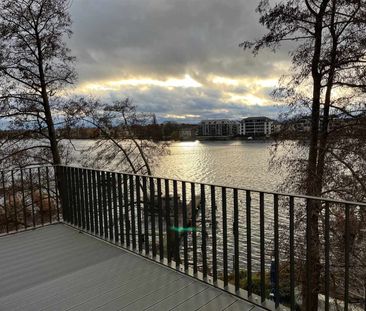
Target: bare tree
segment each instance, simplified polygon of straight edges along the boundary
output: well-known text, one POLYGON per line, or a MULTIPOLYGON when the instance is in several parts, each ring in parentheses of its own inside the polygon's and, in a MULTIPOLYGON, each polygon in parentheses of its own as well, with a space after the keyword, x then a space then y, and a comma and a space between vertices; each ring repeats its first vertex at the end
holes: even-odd
MULTIPOLYGON (((290 150, 280 162, 290 168, 289 182, 296 190, 312 196, 320 196, 326 193, 331 193, 341 198, 365 200, 365 170, 366 154, 364 148, 357 148, 359 143, 364 144, 365 123, 366 57, 366 2, 362 0, 349 1, 341 0, 294 0, 282 1, 271 7, 268 0, 262 0, 257 9, 260 15, 260 23, 268 28, 268 33, 255 42, 243 42, 241 46, 256 53, 262 48, 269 47, 276 50, 283 41, 291 41, 295 43, 291 52, 292 62, 291 75, 283 78, 281 88, 274 93, 280 98, 289 102, 293 109, 309 120, 310 131, 299 140, 297 144, 300 150, 308 152, 304 158, 290 150)), ((311 275, 309 284, 303 283, 303 305, 305 310, 317 310, 320 285, 321 264, 320 259, 319 220, 321 216, 322 206, 310 200, 307 206, 308 257, 307 268, 303 275, 311 275)), ((282 138, 289 139, 289 135, 283 135, 282 138)), ((287 129, 294 128, 290 125, 287 129)))
POLYGON ((130 99, 116 100, 111 103, 106 103, 99 100, 87 98, 78 98, 75 100, 71 100, 66 111, 67 119, 67 123, 69 127, 88 125, 95 128, 99 131, 99 136, 96 140, 92 141, 86 149, 82 151, 82 155, 86 155, 82 161, 84 165, 95 167, 108 167, 114 169, 118 168, 121 171, 130 172, 136 174, 152 174, 152 164, 162 155, 166 153, 166 149, 167 143, 156 141, 148 134, 149 126, 155 122, 150 114, 138 113, 130 99))
POLYGON ((49 162, 56 164, 61 164, 59 140, 55 128, 62 120, 58 118, 61 114, 57 98, 66 86, 74 83, 76 76, 73 67, 74 60, 65 44, 65 38, 71 35, 71 21, 69 12, 70 0, 4 0, 0 4, 0 119, 10 130, 5 140, 1 141, 0 161, 4 167, 6 160, 13 160, 22 165, 49 162), (26 138, 32 138, 33 142, 26 143, 26 138))

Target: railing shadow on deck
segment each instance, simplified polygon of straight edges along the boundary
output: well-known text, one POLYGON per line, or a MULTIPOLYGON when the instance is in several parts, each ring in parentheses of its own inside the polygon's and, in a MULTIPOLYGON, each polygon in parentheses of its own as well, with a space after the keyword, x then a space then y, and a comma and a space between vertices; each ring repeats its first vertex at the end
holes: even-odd
POLYGON ((365 266, 359 259, 359 255, 365 247, 366 237, 361 235, 362 230, 355 230, 366 211, 366 204, 360 203, 207 184, 163 178, 67 166, 35 167, 22 170, 1 172, 0 199, 0 234, 32 228, 55 222, 63 222, 86 232, 211 284, 268 309, 287 307, 294 311, 300 304, 302 288, 311 282, 310 254, 307 246, 310 238, 308 232, 309 206, 316 206, 319 210, 318 238, 319 242, 320 292, 319 307, 326 310, 357 308, 366 308, 366 304, 360 275, 365 274, 365 266))

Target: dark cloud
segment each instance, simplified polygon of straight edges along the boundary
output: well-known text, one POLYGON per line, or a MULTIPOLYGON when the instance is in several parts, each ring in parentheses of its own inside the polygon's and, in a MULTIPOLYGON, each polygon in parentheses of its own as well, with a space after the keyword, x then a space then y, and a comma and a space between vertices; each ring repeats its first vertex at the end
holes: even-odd
MULTIPOLYGON (((69 46, 78 60, 77 67, 81 84, 89 81, 110 80, 143 77, 165 80, 172 76, 181 78, 186 74, 203 84, 203 88, 169 90, 150 87, 146 90, 125 88, 122 95, 130 95, 140 105, 161 115, 198 114, 205 117, 213 116, 215 110, 233 109, 228 115, 237 115, 237 110, 258 112, 266 109, 250 107, 239 103, 230 105, 222 100, 222 90, 216 90, 212 84, 208 85, 207 80, 210 75, 237 78, 265 78, 278 76, 281 71, 277 64, 288 60, 286 48, 275 54, 265 51, 255 58, 248 52, 244 52, 237 46, 244 40, 251 40, 264 33, 264 29, 258 24, 258 15, 254 12, 258 0, 122 0, 74 0, 71 11, 74 22, 73 28, 74 34, 69 46)), ((246 93, 249 88, 239 85, 235 93, 246 93)), ((110 92, 109 96, 123 96, 119 93, 110 92)), ((270 90, 264 89, 262 94, 267 97, 270 90)), ((273 112, 268 107, 268 114, 273 112)))

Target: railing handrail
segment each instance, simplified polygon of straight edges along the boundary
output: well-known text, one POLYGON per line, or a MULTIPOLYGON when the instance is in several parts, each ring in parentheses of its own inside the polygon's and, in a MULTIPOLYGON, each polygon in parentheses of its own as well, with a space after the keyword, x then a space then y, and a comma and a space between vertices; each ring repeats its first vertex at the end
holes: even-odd
POLYGON ((139 174, 133 173, 129 173, 121 171, 117 171, 85 167, 74 165, 62 165, 55 165, 53 166, 67 167, 79 169, 84 169, 91 170, 108 173, 115 173, 134 176, 154 178, 156 179, 176 181, 178 182, 193 183, 197 185, 201 185, 218 187, 222 188, 231 189, 231 190, 236 189, 242 191, 247 191, 266 194, 270 195, 274 195, 304 199, 314 200, 326 202, 331 203, 358 206, 366 208, 366 202, 360 202, 343 200, 328 198, 305 195, 281 192, 275 191, 261 190, 253 188, 233 187, 235 186, 209 183, 188 180, 150 175, 139 174))
MULTIPOLYGON (((23 171, 31 169, 44 168, 48 167, 49 168, 53 168, 60 165, 44 164, 46 165, 31 165, 23 167, 18 167, 10 169, 0 169, 0 174, 4 173, 20 171, 23 171)), ((59 166, 63 166, 65 165, 61 165, 59 166)))

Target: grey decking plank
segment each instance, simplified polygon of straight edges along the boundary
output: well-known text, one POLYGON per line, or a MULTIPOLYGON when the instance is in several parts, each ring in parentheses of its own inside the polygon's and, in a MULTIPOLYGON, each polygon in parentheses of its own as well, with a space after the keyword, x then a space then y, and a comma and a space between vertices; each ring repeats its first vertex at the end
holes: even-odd
POLYGON ((94 309, 103 310, 169 310, 175 308, 175 310, 220 310, 228 306, 230 310, 249 310, 250 304, 234 297, 210 286, 178 272, 133 254, 85 234, 81 234, 66 225, 58 224, 16 234, 0 238, 0 310, 90 310, 94 309))
POLYGON ((153 270, 149 269, 149 271, 145 271, 141 270, 141 273, 135 270, 130 273, 136 275, 132 277, 128 274, 125 279, 118 279, 111 282, 106 282, 97 286, 92 286, 79 292, 76 292, 72 295, 61 300, 55 301, 40 310, 69 310, 80 306, 87 305, 89 309, 90 309, 101 300, 106 299, 108 301, 119 295, 124 292, 128 292, 130 289, 130 282, 143 282, 146 278, 150 276, 154 276, 159 274, 159 269, 153 270))
POLYGON ((137 275, 139 278, 150 275, 156 271, 159 271, 158 267, 149 267, 144 271, 140 269, 140 273, 136 273, 136 267, 141 265, 137 259, 137 262, 126 259, 121 256, 113 258, 112 267, 110 260, 93 266, 47 283, 43 283, 35 288, 35 291, 31 289, 19 292, 20 299, 23 305, 26 304, 28 307, 35 304, 38 310, 45 308, 56 309, 57 306, 61 306, 60 309, 67 305, 72 306, 79 302, 81 298, 87 299, 93 296, 101 293, 101 291, 121 286, 137 275), (86 277, 84 270, 89 273, 86 277))
POLYGON ((208 288, 201 292, 193 296, 177 306, 172 309, 177 311, 180 310, 184 311, 189 310, 197 310, 201 307, 205 305, 215 298, 222 294, 222 292, 218 290, 211 287, 208 287, 208 288))
MULTIPOLYGON (((201 307, 201 308, 198 309, 201 311, 219 310, 223 310, 235 302, 237 299, 230 295, 224 293, 209 302, 201 307)), ((251 306, 252 305, 248 303, 248 305, 250 305, 251 306)))
POLYGON ((226 308, 223 310, 228 311, 249 311, 255 309, 253 308, 257 308, 253 305, 249 304, 249 303, 238 299, 237 301, 226 308))
POLYGON ((128 311, 143 310, 156 303, 160 302, 171 295, 180 291, 183 291, 194 282, 184 277, 171 284, 166 285, 168 286, 163 287, 158 290, 151 293, 122 308, 121 310, 128 311))
POLYGON ((175 294, 168 297, 158 303, 154 304, 145 310, 154 311, 159 311, 170 310, 176 306, 180 304, 197 294, 206 289, 207 289, 208 286, 200 282, 195 281, 192 283, 187 287, 180 291, 175 293, 175 294))
POLYGON ((71 273, 56 279, 19 291, 7 296, 0 298, 1 305, 12 309, 21 308, 25 305, 33 304, 38 302, 40 308, 43 302, 44 303, 51 299, 53 302, 64 295, 69 295, 78 290, 84 288, 85 284, 90 282, 91 280, 96 279, 98 283, 106 278, 110 278, 115 275, 115 271, 118 266, 116 266, 116 261, 120 257, 115 257, 109 260, 106 260, 103 269, 95 266, 102 265, 101 263, 87 267, 75 273, 71 273), (41 291, 43 297, 40 299, 36 299, 41 291), (96 275, 96 269, 98 269, 97 278, 96 275), (60 284, 64 285, 61 288, 60 284))
MULTIPOLYGON (((41 251, 36 251, 24 257, 20 246, 18 256, 23 259, 15 264, 10 264, 6 270, 4 267, 0 270, 1 279, 0 280, 0 297, 8 295, 12 293, 56 278, 108 259, 120 255, 123 251, 108 245, 90 237, 75 231, 62 225, 58 225, 64 228, 66 242, 62 244, 62 249, 58 244, 54 244, 47 248, 41 251), (68 248, 67 243, 71 239, 76 241, 68 248)), ((38 230, 40 235, 41 233, 51 236, 55 226, 48 226, 29 233, 34 233, 38 230)), ((9 236, 9 241, 18 238, 17 235, 9 236)))
POLYGON ((174 282, 181 278, 182 276, 175 274, 168 274, 166 275, 160 272, 156 275, 152 275, 150 279, 146 278, 139 282, 130 282, 127 287, 122 290, 113 290, 88 300, 71 308, 70 310, 117 310, 141 297, 148 294, 162 286, 166 285, 168 283, 174 282), (158 284, 165 284, 159 286, 158 284))

